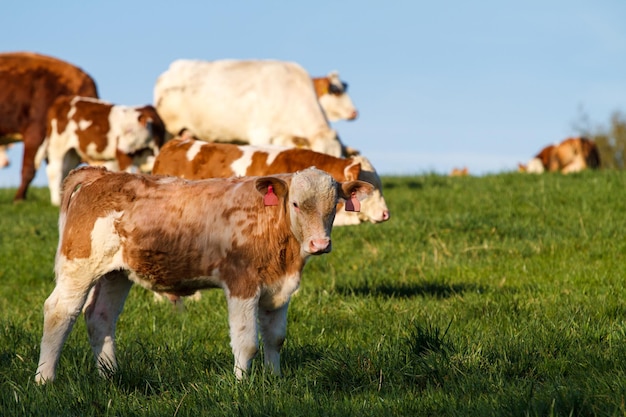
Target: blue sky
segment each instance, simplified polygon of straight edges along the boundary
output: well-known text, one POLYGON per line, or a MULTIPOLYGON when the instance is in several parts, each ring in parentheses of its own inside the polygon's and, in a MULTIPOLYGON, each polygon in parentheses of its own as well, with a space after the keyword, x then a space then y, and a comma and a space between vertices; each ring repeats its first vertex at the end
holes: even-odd
MULTIPOLYGON (((515 170, 517 162, 525 162, 546 145, 577 133, 574 127, 584 112, 593 126, 607 124, 613 111, 626 112, 626 1, 620 0, 438 1, 398 1, 376 2, 350 1, 201 1, 113 1, 101 2, 69 1, 8 2, 2 6, 0 51, 28 50, 55 56, 80 66, 96 79, 101 98, 121 105, 151 104, 154 81, 176 59, 266 58, 297 61, 315 77, 336 69, 350 85, 350 93, 361 115, 356 121, 333 123, 343 141, 370 158, 380 174, 448 173, 454 167, 468 166, 470 173, 479 175, 515 170)), ((18 186, 21 163, 21 145, 11 150, 12 168, 0 170, 0 186, 18 186)), ((45 171, 40 170, 34 184, 46 184, 45 171)))

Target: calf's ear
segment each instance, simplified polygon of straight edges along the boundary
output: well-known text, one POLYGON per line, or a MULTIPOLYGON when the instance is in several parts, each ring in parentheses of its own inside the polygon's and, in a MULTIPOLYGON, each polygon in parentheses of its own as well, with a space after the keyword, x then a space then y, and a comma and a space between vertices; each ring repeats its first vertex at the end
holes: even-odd
POLYGON ((357 180, 361 172, 362 167, 361 163, 357 163, 346 168, 344 173, 347 180, 351 181, 353 180, 357 180))
POLYGON ((338 183, 338 190, 339 198, 345 200, 345 211, 353 211, 357 212, 360 211, 360 202, 370 196, 374 192, 374 187, 372 184, 358 180, 341 183, 338 183))
POLYGON ((287 194, 288 190, 288 186, 286 182, 278 178, 274 177, 260 177, 255 181, 255 185, 257 190, 260 194, 264 196, 265 205, 277 205, 279 199, 284 199, 287 194))

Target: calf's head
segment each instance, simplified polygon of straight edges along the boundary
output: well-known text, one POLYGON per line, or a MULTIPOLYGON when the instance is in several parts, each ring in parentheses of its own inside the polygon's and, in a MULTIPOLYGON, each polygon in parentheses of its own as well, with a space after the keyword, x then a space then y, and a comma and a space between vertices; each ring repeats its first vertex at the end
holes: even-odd
POLYGON ((327 253, 331 251, 331 231, 336 212, 336 205, 341 200, 347 200, 355 198, 360 201, 365 199, 373 193, 374 187, 369 183, 357 180, 340 183, 336 182, 330 174, 315 168, 309 168, 293 174, 289 183, 278 177, 261 177, 256 180, 256 188, 264 197, 266 204, 284 206, 291 231, 301 245, 301 252, 303 256, 327 253))

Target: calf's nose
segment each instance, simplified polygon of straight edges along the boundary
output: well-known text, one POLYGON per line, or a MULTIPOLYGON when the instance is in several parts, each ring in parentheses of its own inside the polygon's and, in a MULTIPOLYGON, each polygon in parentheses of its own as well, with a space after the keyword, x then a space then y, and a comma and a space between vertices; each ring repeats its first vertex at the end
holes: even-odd
POLYGON ((309 243, 309 252, 312 254, 319 254, 326 253, 330 252, 332 247, 330 238, 326 237, 322 238, 311 239, 309 243))

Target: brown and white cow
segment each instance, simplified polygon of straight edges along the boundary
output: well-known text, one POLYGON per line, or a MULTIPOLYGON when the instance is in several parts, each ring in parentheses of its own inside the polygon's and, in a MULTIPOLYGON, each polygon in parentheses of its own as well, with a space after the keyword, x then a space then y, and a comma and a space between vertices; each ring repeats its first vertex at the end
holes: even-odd
POLYGON ((334 179, 340 182, 359 180, 368 182, 374 186, 374 192, 361 206, 359 212, 347 212, 338 208, 334 226, 355 225, 364 222, 379 223, 389 219, 390 213, 383 196, 382 183, 376 171, 369 160, 362 156, 347 158, 339 158, 306 149, 289 148, 267 145, 262 147, 258 146, 211 143, 190 139, 174 138, 164 145, 154 163, 153 174, 176 176, 189 179, 224 178, 235 176, 258 176, 282 173, 292 173, 312 166, 330 173, 334 179))
POLYGON ((519 164, 519 171, 531 173, 558 172, 565 174, 581 171, 585 169, 596 169, 600 167, 600 159, 599 152, 596 145, 593 141, 583 137, 570 137, 557 144, 546 146, 533 158, 525 165, 519 164))
POLYGON ((37 154, 35 163, 37 168, 46 155, 47 165, 46 169, 52 204, 58 206, 60 202, 61 184, 70 171, 82 163, 90 165, 101 165, 112 171, 136 171, 150 173, 155 158, 165 139, 165 127, 154 107, 150 105, 132 107, 112 104, 101 100, 77 96, 63 96, 53 103, 48 114, 46 138, 37 154))
POLYGON ((235 376, 242 379, 258 349, 258 325, 264 346, 264 360, 274 373, 280 374, 280 349, 285 339, 288 306, 291 296, 299 286, 304 265, 310 256, 330 252, 332 224, 338 199, 366 198, 374 187, 358 180, 339 184, 326 172, 312 168, 294 174, 191 181, 178 178, 108 171, 101 167, 82 167, 72 171, 65 181, 59 220, 59 240, 55 262, 56 286, 44 305, 44 323, 40 357, 35 379, 39 383, 54 380, 62 347, 80 312, 84 311, 90 341, 101 375, 117 368, 115 353, 115 330, 117 320, 132 284, 136 283, 151 290, 178 296, 187 295, 204 288, 223 288, 227 300, 235 376))
POLYGON ((95 81, 81 69, 71 64, 53 57, 27 52, 14 52, 10 53, 0 53, 0 145, 15 142, 24 141, 24 146, 20 185, 14 198, 15 201, 26 199, 27 190, 35 175, 35 154, 45 138, 47 110, 57 97, 64 95, 80 95, 90 97, 98 97, 95 81))
POLYGON ((552 154, 549 167, 549 171, 559 171, 565 174, 581 171, 587 169, 596 169, 600 167, 600 159, 599 152, 596 145, 593 141, 583 137, 572 137, 566 139, 557 146, 552 154))
POLYGON ((209 142, 221 142, 260 145, 272 144, 290 147, 303 147, 338 157, 347 153, 335 130, 331 128, 318 99, 310 75, 297 63, 269 60, 221 60, 215 61, 177 60, 157 79, 154 90, 154 104, 172 135, 187 127, 198 139, 209 142))

